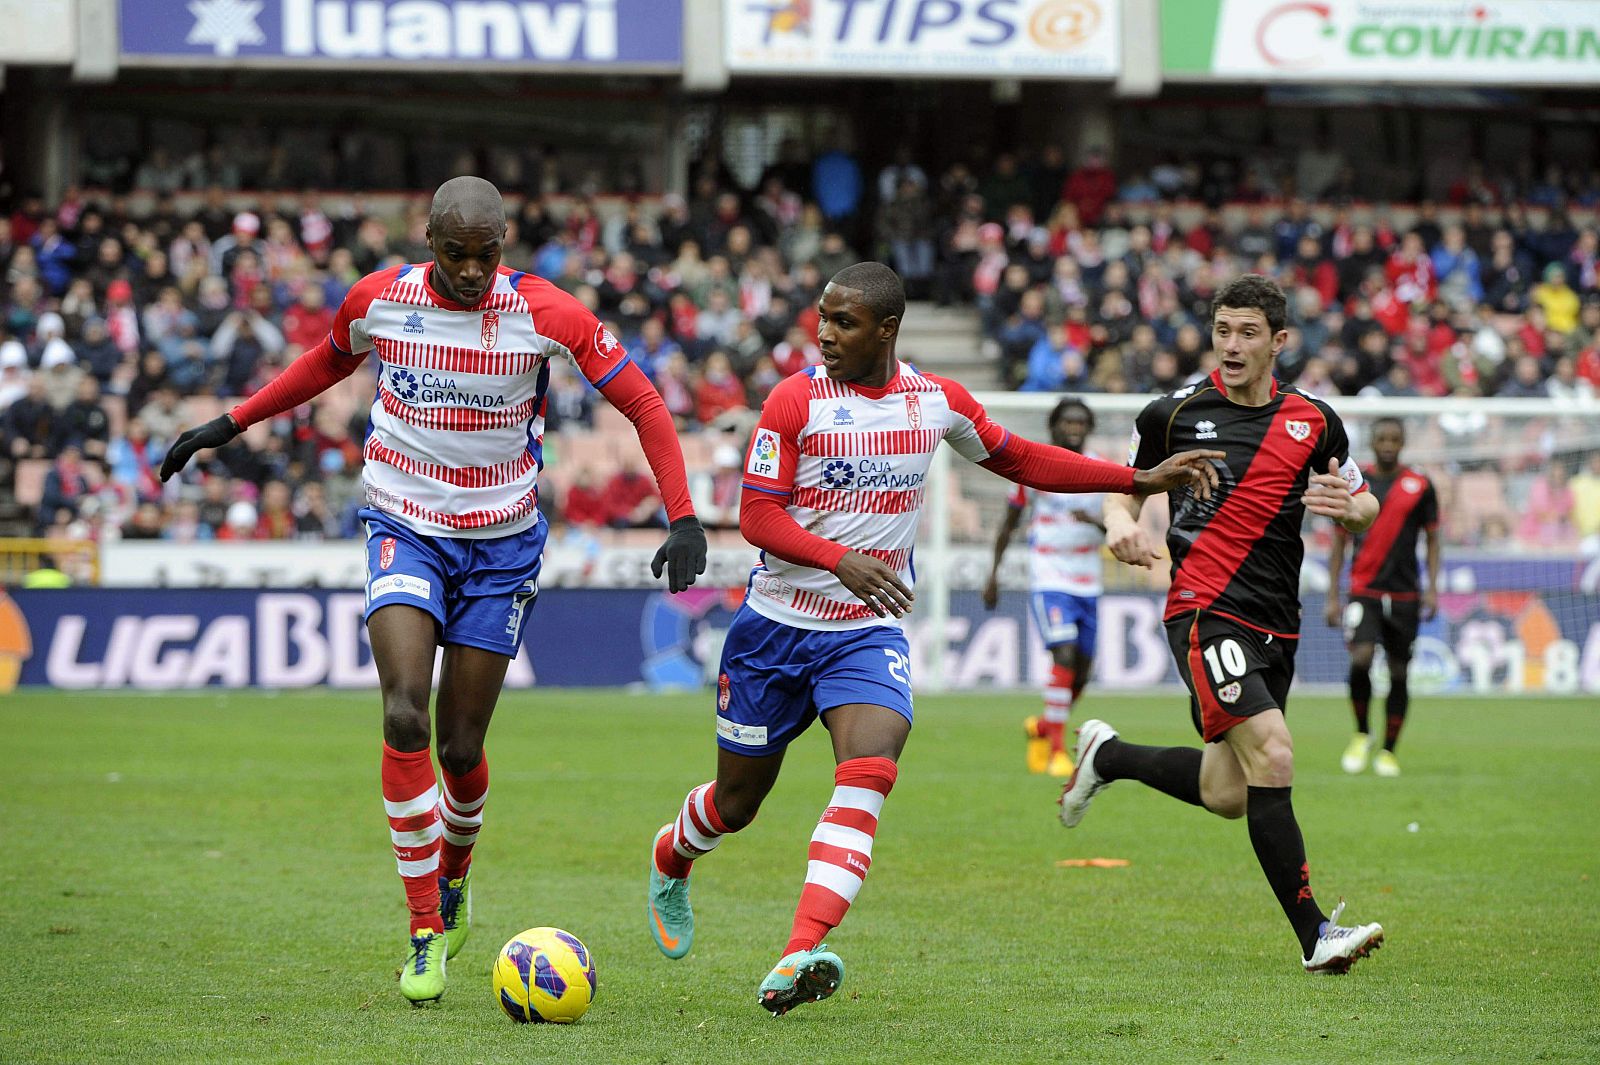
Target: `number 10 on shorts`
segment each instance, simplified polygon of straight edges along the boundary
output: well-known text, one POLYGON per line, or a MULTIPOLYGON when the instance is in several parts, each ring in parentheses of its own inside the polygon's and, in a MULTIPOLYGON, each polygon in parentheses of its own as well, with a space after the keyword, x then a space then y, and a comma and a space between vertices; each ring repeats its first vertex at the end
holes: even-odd
POLYGON ((1203 652, 1203 657, 1209 669, 1214 683, 1221 684, 1231 678, 1243 677, 1247 670, 1247 664, 1241 645, 1234 639, 1228 638, 1216 642, 1206 647, 1203 652))

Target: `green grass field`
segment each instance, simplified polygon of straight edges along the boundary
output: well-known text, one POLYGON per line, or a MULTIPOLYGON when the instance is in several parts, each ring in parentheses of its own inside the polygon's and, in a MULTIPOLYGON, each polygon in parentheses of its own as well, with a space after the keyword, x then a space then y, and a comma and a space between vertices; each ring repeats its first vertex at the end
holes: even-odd
MULTIPOLYGON (((415 1011, 397 993, 406 917, 378 793, 378 710, 372 694, 186 695, 19 693, 0 701, 0 733, 7 738, 0 918, 9 952, 0 966, 0 1062, 835 1062, 1600 1061, 1600 712, 1592 701, 1419 700, 1402 747, 1402 778, 1346 777, 1336 765, 1350 726, 1338 700, 1303 697, 1292 708, 1299 769, 1295 798, 1323 905, 1348 897, 1350 918, 1383 922, 1389 944, 1345 978, 1309 978, 1255 863, 1244 829, 1126 782, 1100 796, 1081 828, 1067 833, 1055 820, 1057 783, 1022 772, 1019 718, 1036 704, 1030 696, 923 698, 898 785, 885 810, 868 885, 832 943, 849 967, 837 997, 774 1021, 756 1006, 755 990, 785 941, 813 824, 832 787, 826 737, 814 729, 792 749, 785 775, 754 825, 703 862, 696 873, 697 945, 683 962, 659 956, 645 928, 644 881, 647 842, 715 763, 706 698, 555 691, 506 697, 490 737, 492 792, 477 856, 475 928, 440 1005, 415 1011), (576 1027, 516 1026, 503 1017, 488 987, 492 956, 511 933, 541 923, 572 929, 593 949, 599 968, 598 1002, 576 1027), (1058 868, 1059 858, 1129 858, 1128 869, 1058 868)), ((1193 742, 1177 698, 1091 697, 1079 713, 1106 717, 1139 742, 1193 742)))

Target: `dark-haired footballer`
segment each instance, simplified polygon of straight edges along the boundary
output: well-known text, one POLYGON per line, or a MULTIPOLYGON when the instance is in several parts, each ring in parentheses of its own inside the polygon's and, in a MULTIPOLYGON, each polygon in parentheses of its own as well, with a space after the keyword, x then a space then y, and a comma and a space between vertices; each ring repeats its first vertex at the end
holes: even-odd
POLYGON ((1423 473, 1402 465, 1400 458, 1405 442, 1404 425, 1396 418, 1379 418, 1372 423, 1371 432, 1375 464, 1365 469, 1367 484, 1383 506, 1378 519, 1357 541, 1353 555, 1349 604, 1341 610, 1340 581, 1348 535, 1336 525, 1330 549, 1330 585, 1324 618, 1329 626, 1343 626, 1350 657, 1349 689, 1357 730, 1340 760, 1346 773, 1362 773, 1370 756, 1375 774, 1388 778, 1401 774, 1395 749, 1409 709, 1409 667, 1421 620, 1431 620, 1436 611, 1441 555, 1438 500, 1432 483, 1423 473), (1369 732, 1369 705, 1372 694, 1371 667, 1377 643, 1383 645, 1391 684, 1385 702, 1385 727, 1381 747, 1369 732), (1427 548, 1427 586, 1419 592, 1417 545, 1419 531, 1425 535, 1427 548))
MULTIPOLYGON (((1214 296, 1212 336, 1220 367, 1206 379, 1150 403, 1136 419, 1129 458, 1146 466, 1198 441, 1225 451, 1219 490, 1204 500, 1180 487, 1170 498, 1172 520, 1167 539, 1173 570, 1164 617, 1173 656, 1189 692, 1191 716, 1206 748, 1139 746, 1125 742, 1105 721, 1089 720, 1079 729, 1075 771, 1061 797, 1061 823, 1076 827, 1094 796, 1115 780, 1131 779, 1229 819, 1245 817, 1258 861, 1296 935, 1306 971, 1341 973, 1383 941, 1381 925, 1339 926, 1343 903, 1325 916, 1313 895, 1303 839, 1292 808, 1293 750, 1284 715, 1300 628, 1299 575, 1303 552, 1300 530, 1306 510, 1332 519, 1354 534, 1371 527, 1380 507, 1350 455, 1343 423, 1327 403, 1297 389, 1280 389, 1271 371, 1287 338, 1285 295, 1274 282, 1250 273, 1227 284, 1214 296)), ((1136 524, 1142 500, 1119 494, 1106 502, 1107 544, 1119 561, 1148 567, 1160 558, 1147 532, 1136 524)))
POLYGON ((820 716, 833 744, 836 788, 810 839, 804 888, 780 959, 759 986, 758 1003, 775 1015, 835 993, 844 978, 844 962, 822 944, 825 934, 839 925, 868 873, 877 824, 912 723, 910 649, 899 619, 913 607, 912 551, 931 457, 941 442, 1005 478, 1045 491, 1145 493, 1186 486, 1200 499, 1210 494, 1218 451, 1202 450, 1173 455, 1148 472, 1131 469, 1018 438, 993 422, 963 386, 899 361, 894 350, 906 300, 900 280, 887 265, 867 261, 836 273, 820 297, 818 339, 824 362, 785 379, 768 397, 746 456, 740 530, 763 553, 723 646, 715 714, 718 752, 717 779, 691 789, 675 818, 656 835, 649 867, 648 916, 655 943, 671 959, 688 953, 695 930, 688 892, 691 864, 750 823, 776 781, 787 745, 820 716))
MULTIPOLYGON (((993 610, 999 602, 999 570, 1006 549, 1023 516, 1031 508, 1028 539, 1032 617, 1053 663, 1044 691, 1042 713, 1024 719, 1027 770, 1066 778, 1074 769, 1064 743, 1067 722, 1089 678, 1097 643, 1099 597, 1102 591, 1103 499, 1099 494, 1037 493, 1020 484, 1012 495, 996 536, 990 573, 981 594, 985 608, 993 610)), ((1081 454, 1095 425, 1094 413, 1081 399, 1066 396, 1052 409, 1047 423, 1053 445, 1081 454)))

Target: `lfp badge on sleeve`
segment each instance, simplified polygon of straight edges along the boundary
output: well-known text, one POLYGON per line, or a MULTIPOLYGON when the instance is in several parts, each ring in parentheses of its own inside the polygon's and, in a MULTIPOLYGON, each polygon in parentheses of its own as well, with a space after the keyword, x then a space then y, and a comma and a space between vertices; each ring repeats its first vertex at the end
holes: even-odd
POLYGON ((781 452, 781 440, 773 430, 761 427, 756 433, 752 443, 747 466, 748 474, 774 479, 778 476, 781 452))

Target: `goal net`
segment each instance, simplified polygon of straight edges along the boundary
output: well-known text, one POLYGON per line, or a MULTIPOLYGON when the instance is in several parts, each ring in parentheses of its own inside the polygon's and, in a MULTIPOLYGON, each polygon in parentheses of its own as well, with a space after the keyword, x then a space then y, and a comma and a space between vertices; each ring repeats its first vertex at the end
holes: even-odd
MULTIPOLYGON (((1407 428, 1402 462, 1431 476, 1439 496, 1443 557, 1438 615, 1422 624, 1412 665, 1412 691, 1559 694, 1600 692, 1600 530, 1590 527, 1600 482, 1600 409, 1541 400, 1335 398, 1330 401, 1346 424, 1358 462, 1371 463, 1370 424, 1379 417, 1399 417, 1407 428)), ((1049 663, 1028 612, 1026 527, 1019 528, 1003 561, 999 608, 988 612, 980 599, 1011 484, 942 450, 932 472, 918 556, 918 607, 912 631, 920 688, 1036 687, 1042 683, 1049 663)), ((1167 568, 1152 572, 1121 565, 1103 551, 1105 581, 1094 682, 1105 689, 1136 689, 1179 684, 1160 623, 1167 568)), ((1299 584, 1303 615, 1296 684, 1330 689, 1344 683, 1348 664, 1341 630, 1325 622, 1331 523, 1308 515, 1303 534, 1307 550, 1299 584)), ((1126 461, 1133 418, 1154 397, 1086 394, 1097 421, 1087 449, 1113 461, 1126 461)), ((989 392, 978 397, 996 421, 1034 440, 1048 440, 1046 418, 1058 395, 989 392)), ((1157 498, 1144 508, 1153 532, 1165 533, 1165 500, 1157 498)), ((1380 649, 1373 679, 1380 692, 1388 683, 1380 649)))

